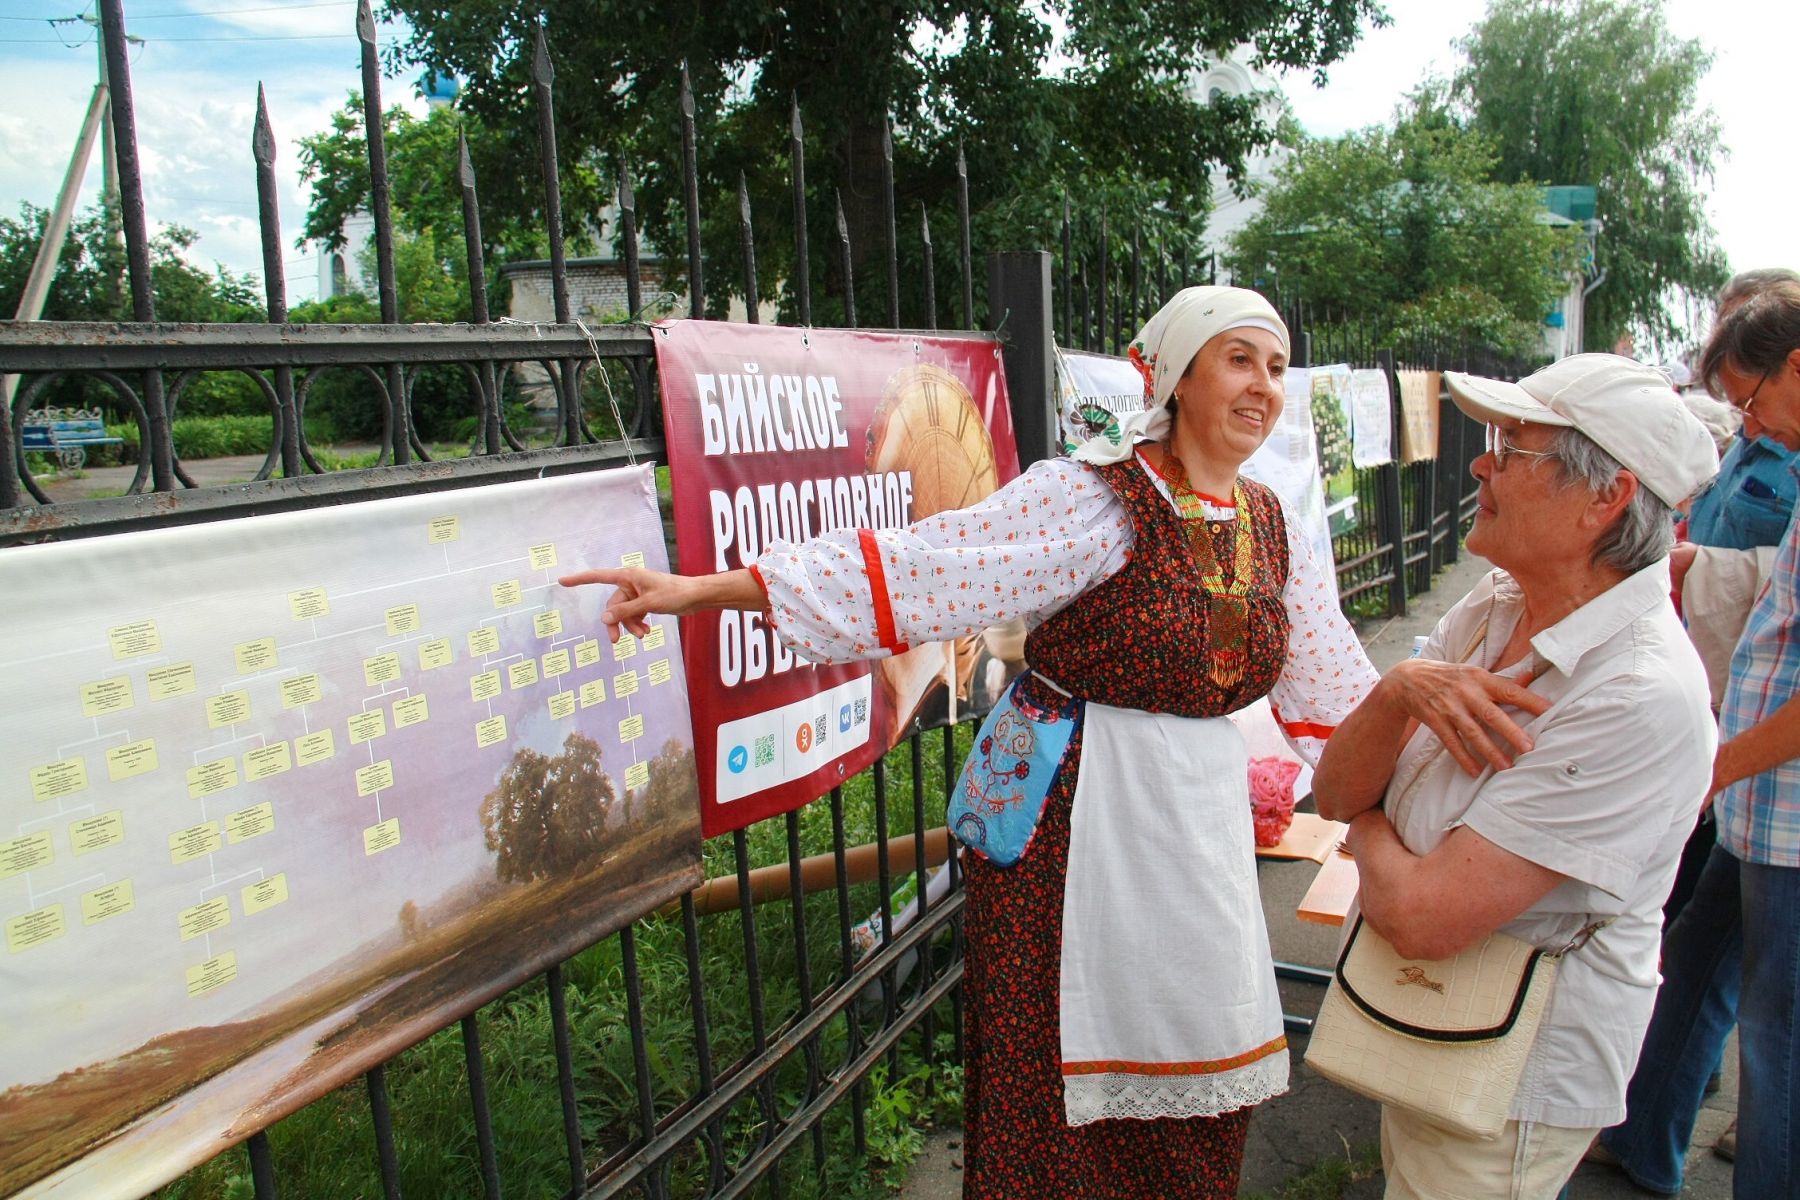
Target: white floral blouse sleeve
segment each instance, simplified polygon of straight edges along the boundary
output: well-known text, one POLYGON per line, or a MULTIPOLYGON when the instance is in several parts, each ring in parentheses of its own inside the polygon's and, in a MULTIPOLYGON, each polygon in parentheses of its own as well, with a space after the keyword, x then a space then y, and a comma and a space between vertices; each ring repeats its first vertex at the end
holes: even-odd
POLYGON ((1326 739, 1376 684, 1379 677, 1340 607, 1330 565, 1318 563, 1298 522, 1284 510, 1289 546, 1289 570, 1284 596, 1290 627, 1285 663, 1269 697, 1274 716, 1290 744, 1306 761, 1315 765, 1326 739))
POLYGON ((768 595, 770 620, 783 645, 810 661, 843 662, 901 653, 915 643, 955 639, 1019 617, 1032 628, 1122 568, 1133 540, 1131 521, 1123 505, 1089 465, 1053 458, 1037 464, 986 499, 968 508, 942 513, 896 530, 841 529, 798 544, 775 540, 751 568, 768 595))

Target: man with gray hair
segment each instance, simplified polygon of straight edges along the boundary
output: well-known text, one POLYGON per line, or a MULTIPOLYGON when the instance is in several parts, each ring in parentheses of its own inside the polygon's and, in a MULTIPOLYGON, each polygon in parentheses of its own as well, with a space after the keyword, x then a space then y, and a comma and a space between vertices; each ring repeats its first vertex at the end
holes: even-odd
MULTIPOLYGON (((1796 986, 1800 984, 1800 523, 1790 522, 1733 656, 1720 716, 1720 743, 1709 789, 1717 815, 1717 840, 1688 904, 1670 927, 1664 946, 1665 983, 1645 1040, 1643 1063, 1629 1089, 1627 1122, 1604 1133, 1600 1144, 1641 1187, 1667 1194, 1680 1192, 1685 1157, 1705 1082, 1735 1018, 1739 1026, 1740 1084, 1734 1195, 1747 1200, 1800 1195, 1800 1126, 1795 1115, 1800 1091, 1800 1032, 1794 1020, 1796 986)), ((1769 436, 1791 450, 1800 449, 1800 281, 1771 284, 1720 322, 1700 360, 1701 378, 1742 413, 1746 438, 1769 436)))
POLYGON ((1673 512, 1717 470, 1711 438, 1657 371, 1617 356, 1591 354, 1567 358, 1515 384, 1451 373, 1445 379, 1459 408, 1488 425, 1488 452, 1475 460, 1479 509, 1466 545, 1497 568, 1441 620, 1421 655, 1392 669, 1328 741, 1313 783, 1320 814, 1350 823, 1348 839, 1359 869, 1359 918, 1409 960, 1447 959, 1498 930, 1551 952, 1584 942, 1564 958, 1501 1136, 1486 1142, 1435 1127, 1429 1114, 1383 1106, 1382 1149, 1388 1200, 1488 1196, 1551 1200, 1569 1177, 1597 1130, 1623 1117, 1625 1092, 1656 994, 1661 905, 1707 786, 1715 734, 1699 658, 1683 632, 1668 595, 1673 512))

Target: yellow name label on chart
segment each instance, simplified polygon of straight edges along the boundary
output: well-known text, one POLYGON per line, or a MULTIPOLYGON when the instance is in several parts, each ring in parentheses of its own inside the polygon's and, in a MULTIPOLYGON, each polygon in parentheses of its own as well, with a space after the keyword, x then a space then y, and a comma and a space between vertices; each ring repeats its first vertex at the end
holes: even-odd
POLYGON ((47 801, 78 793, 86 789, 88 784, 85 760, 81 758, 71 758, 47 764, 29 771, 33 798, 38 801, 47 801))
POLYGON ((453 648, 449 639, 445 638, 422 643, 418 649, 419 667, 423 672, 449 665, 453 660, 453 648))
POLYGON ((395 702, 392 707, 395 729, 406 728, 426 721, 429 716, 427 696, 420 694, 395 702))
POLYGON ((279 666, 277 644, 272 636, 235 645, 234 658, 238 674, 250 675, 279 666))
POLYGON ((386 631, 391 637, 415 632, 422 626, 419 607, 415 604, 408 604, 385 609, 384 616, 386 631))
POLYGON ((161 652, 160 634, 155 622, 147 620, 110 628, 107 632, 115 661, 161 652))
POLYGON ((378 791, 392 788, 394 781, 392 760, 382 760, 358 769, 355 774, 358 796, 368 796, 378 791))
POLYGON ((561 692, 550 697, 548 703, 549 716, 553 719, 562 719, 573 715, 576 709, 576 697, 574 692, 561 692))
POLYGON ((247 721, 252 713, 248 691, 239 691, 221 694, 205 701, 209 727, 217 729, 227 727, 247 721))
POLYGON ((316 587, 290 592, 287 597, 292 617, 296 620, 312 620, 328 615, 330 611, 329 601, 325 589, 316 587))
POLYGON ((499 671, 493 670, 471 677, 470 690, 472 701, 479 702, 492 698, 502 691, 499 671))
POLYGON ((237 964, 234 952, 226 952, 186 969, 185 973, 187 994, 192 998, 196 998, 234 980, 237 975, 237 964))
POLYGON ((239 783, 238 765, 235 756, 200 764, 186 771, 187 790, 191 799, 200 799, 234 787, 239 783))
POLYGON ((499 652, 500 646, 498 631, 491 627, 482 627, 471 631, 467 638, 470 656, 488 656, 499 652))
POLYGON ((649 778, 649 768, 647 763, 641 762, 634 762, 627 767, 625 774, 625 779, 627 787, 634 790, 642 788, 648 784, 649 778))
POLYGON ((504 608, 518 604, 522 600, 523 594, 521 584, 516 579, 492 585, 491 590, 492 601, 495 608, 504 608))
POLYGON ((597 639, 591 639, 577 643, 575 648, 574 663, 577 668, 584 668, 597 664, 600 659, 600 648, 597 639))
POLYGON ((400 842, 400 823, 398 818, 391 818, 363 830, 363 837, 366 856, 371 856, 391 848, 400 842))
POLYGON ((0 843, 0 881, 48 865, 54 860, 52 836, 47 830, 0 843))
POLYGON ((279 873, 269 878, 252 884, 240 889, 241 906, 246 917, 285 902, 288 897, 288 887, 285 873, 279 873))
POLYGON ((623 554, 621 560, 621 566, 629 568, 640 568, 644 566, 646 561, 642 551, 633 551, 623 554))
POLYGON ((280 741, 246 752, 244 756, 244 778, 250 782, 259 781, 291 770, 293 763, 289 742, 280 741))
POLYGON ((81 905, 84 925, 92 925, 108 918, 133 911, 135 902, 132 882, 127 878, 83 894, 81 898, 81 905))
POLYGON ((456 516, 440 516, 429 521, 427 525, 428 544, 441 544, 460 540, 460 518, 456 516))
POLYGON ((633 714, 619 722, 619 735, 622 742, 628 743, 641 737, 644 731, 644 717, 640 714, 633 714))
POLYGON ((197 690, 196 674, 192 663, 183 663, 150 669, 147 674, 148 691, 151 701, 159 701, 193 693, 197 690))
POLYGON ((284 709, 290 709, 317 702, 322 698, 322 687, 318 674, 307 674, 281 681, 279 687, 284 709))
POLYGON ((121 809, 70 823, 68 830, 74 854, 78 856, 121 843, 124 838, 124 828, 121 809))
POLYGON ((168 841, 172 864, 177 865, 219 850, 221 845, 219 825, 217 821, 208 821, 179 831, 170 835, 168 841))
POLYGON ((651 662, 648 668, 648 675, 651 686, 658 685, 668 682, 672 676, 672 669, 668 659, 659 659, 651 662))
POLYGON ((633 657, 637 654, 639 647, 637 638, 633 635, 621 632, 617 642, 613 643, 612 650, 615 661, 633 657))
POLYGON ((365 659, 363 663, 365 682, 368 686, 377 686, 400 679, 401 667, 398 654, 390 652, 365 659))
POLYGON ((546 569, 557 565, 556 549, 553 543, 545 543, 529 547, 528 552, 531 569, 546 569))
POLYGON ((138 741, 122 745, 108 750, 106 754, 109 778, 115 782, 146 773, 157 768, 159 764, 154 739, 146 738, 138 741))
POLYGON ((642 645, 647 650, 660 649, 666 644, 666 627, 662 625, 653 625, 642 639, 642 645))
POLYGON ((534 634, 540 639, 551 637, 560 634, 563 630, 563 620, 560 611, 553 610, 545 613, 536 614, 533 619, 534 634))
POLYGON ((514 663, 508 666, 508 681, 510 689, 516 690, 533 685, 539 680, 537 660, 533 659, 514 663))
POLYGON ((554 678, 568 673, 571 668, 569 652, 565 649, 551 652, 543 656, 542 663, 542 670, 544 678, 554 678))
POLYGON ((478 723, 476 727, 476 737, 478 748, 483 748, 505 740, 507 734, 505 716, 496 715, 478 723))
POLYGON ((603 680, 596 679, 582 685, 577 691, 580 707, 585 708, 604 702, 607 698, 603 680))
POLYGON ((83 684, 80 689, 82 712, 85 717, 94 717, 132 708, 135 701, 129 677, 120 676, 83 684))
POLYGON ((221 896, 200 903, 179 912, 179 926, 182 941, 187 941, 204 935, 229 924, 231 917, 228 898, 221 896))
POLYGON ((266 802, 228 814, 226 819, 226 831, 228 844, 236 844, 273 831, 275 826, 272 803, 266 802))
POLYGON ((304 766, 330 759, 335 755, 334 733, 328 729, 305 735, 294 741, 297 765, 304 766))
POLYGON ((8 950, 13 953, 19 953, 62 936, 65 928, 62 907, 59 903, 20 915, 6 922, 6 935, 8 950))
POLYGON ((378 709, 352 716, 347 722, 350 740, 353 745, 359 745, 384 735, 387 731, 385 713, 378 709))
POLYGON ((635 670, 628 670, 615 676, 613 690, 615 697, 620 698, 627 697, 636 693, 639 689, 639 678, 635 670))

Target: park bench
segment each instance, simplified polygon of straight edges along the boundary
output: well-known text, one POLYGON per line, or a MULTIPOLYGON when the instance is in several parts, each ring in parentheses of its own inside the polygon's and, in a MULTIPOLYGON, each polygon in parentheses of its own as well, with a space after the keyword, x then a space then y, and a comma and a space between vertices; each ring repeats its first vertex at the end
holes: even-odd
POLYGON ((108 433, 100 410, 48 408, 28 411, 21 428, 23 449, 27 452, 41 452, 55 455, 60 466, 68 470, 79 470, 85 465, 87 447, 122 444, 123 439, 108 433))

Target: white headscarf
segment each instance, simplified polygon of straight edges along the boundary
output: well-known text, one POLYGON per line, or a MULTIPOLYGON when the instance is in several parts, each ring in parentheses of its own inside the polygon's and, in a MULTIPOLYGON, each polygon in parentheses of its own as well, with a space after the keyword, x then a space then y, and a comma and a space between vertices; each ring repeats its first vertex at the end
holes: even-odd
POLYGON ((1284 353, 1289 352, 1289 334, 1281 316, 1264 297, 1251 290, 1233 287, 1209 286, 1182 289, 1150 319, 1129 346, 1128 355, 1144 375, 1146 410, 1122 421, 1116 442, 1109 434, 1091 438, 1071 454, 1076 460, 1100 465, 1130 458, 1137 442, 1162 438, 1174 420, 1167 405, 1177 384, 1200 349, 1218 335, 1236 328, 1261 328, 1278 336, 1284 353))

